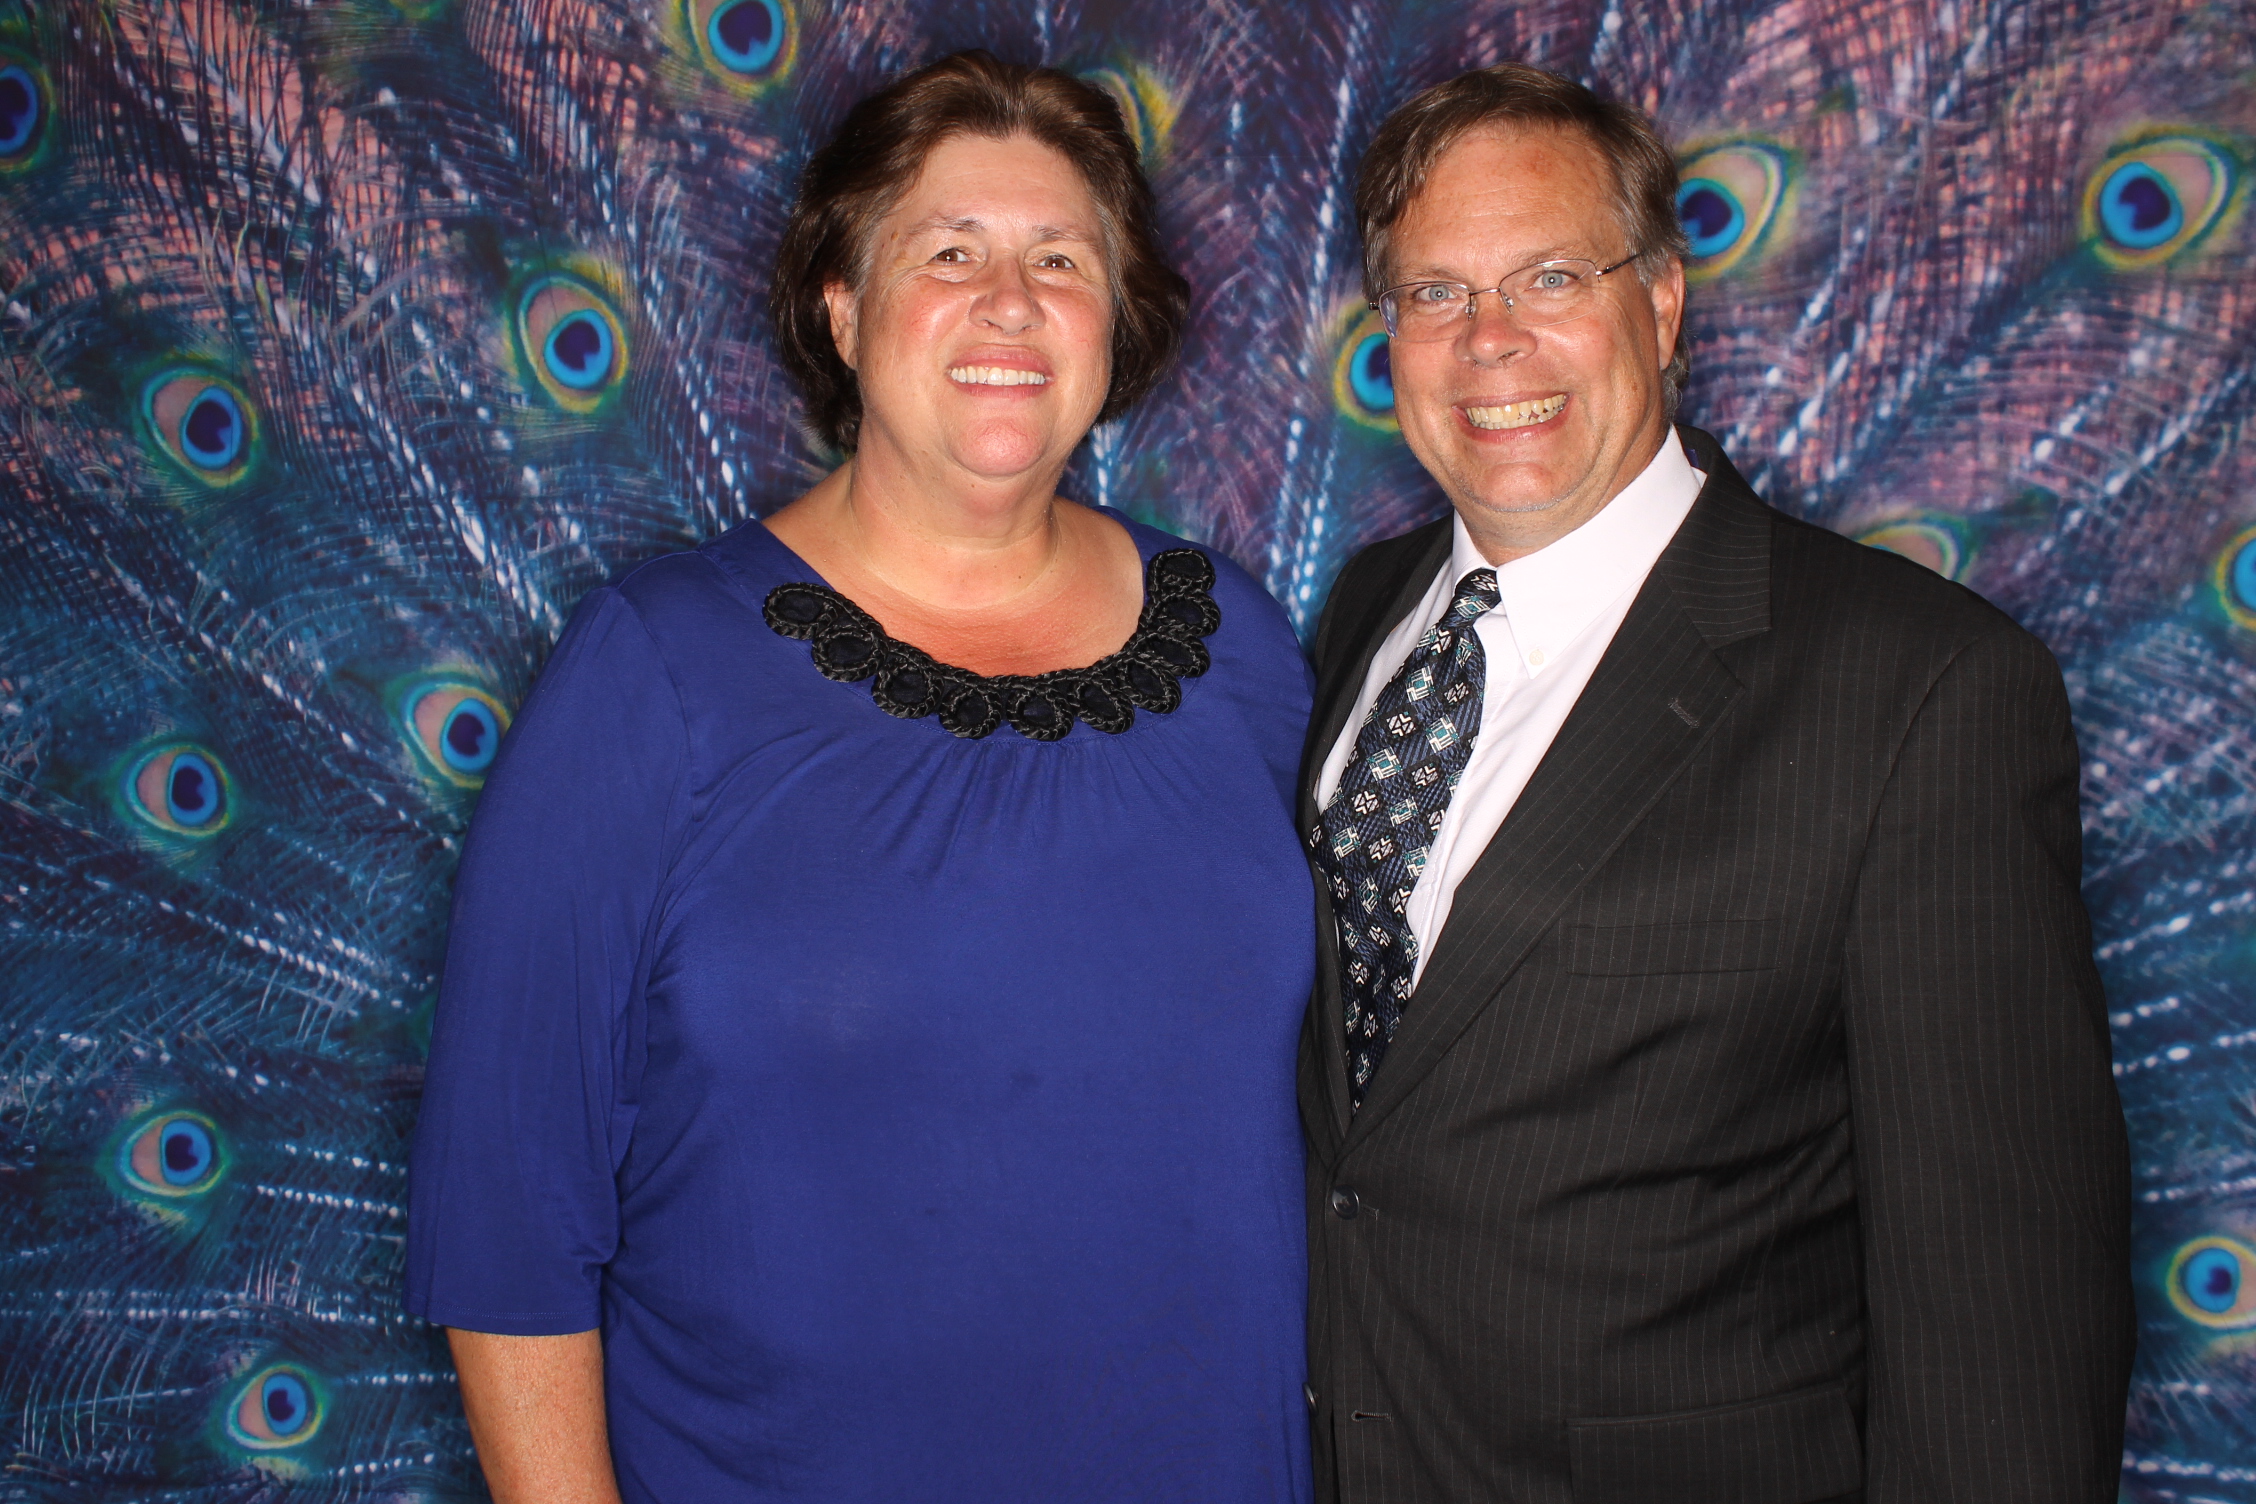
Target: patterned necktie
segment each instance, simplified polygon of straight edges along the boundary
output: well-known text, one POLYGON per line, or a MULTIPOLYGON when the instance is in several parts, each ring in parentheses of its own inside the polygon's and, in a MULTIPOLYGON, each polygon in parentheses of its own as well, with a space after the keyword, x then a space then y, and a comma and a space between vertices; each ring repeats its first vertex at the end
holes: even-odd
POLYGON ((1484 697, 1485 655, 1473 623, 1501 599, 1493 568, 1467 572, 1442 617, 1427 631, 1372 705, 1334 794, 1309 842, 1333 890, 1339 935, 1351 1100, 1357 1110, 1396 1030, 1411 989, 1418 951, 1406 908, 1479 731, 1484 697))

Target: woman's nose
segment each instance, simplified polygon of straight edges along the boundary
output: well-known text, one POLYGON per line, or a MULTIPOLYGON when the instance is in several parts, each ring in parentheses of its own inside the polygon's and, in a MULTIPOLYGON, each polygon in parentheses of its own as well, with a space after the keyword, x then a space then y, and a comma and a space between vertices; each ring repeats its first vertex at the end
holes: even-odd
POLYGON ((1010 260, 992 266, 973 309, 974 318, 1004 333, 1017 334, 1041 323, 1041 309, 1033 287, 1021 266, 1010 260))

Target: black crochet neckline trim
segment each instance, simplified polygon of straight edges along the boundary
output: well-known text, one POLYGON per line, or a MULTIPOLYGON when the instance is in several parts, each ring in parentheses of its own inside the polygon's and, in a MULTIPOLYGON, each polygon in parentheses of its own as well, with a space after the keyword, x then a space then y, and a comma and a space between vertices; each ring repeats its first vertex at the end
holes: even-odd
POLYGON ((1194 548, 1158 552, 1145 567, 1145 601, 1136 630, 1121 649, 1089 666, 1030 676, 985 676, 939 662, 921 649, 895 639, 851 600, 820 584, 798 581, 777 586, 764 598, 763 617, 782 636, 811 643, 813 665, 828 678, 841 682, 870 681, 873 700, 889 714, 910 720, 936 714, 941 726, 959 738, 983 738, 1003 724, 1038 742, 1066 737, 1077 720, 1113 735, 1128 730, 1138 709, 1165 714, 1181 704, 1180 679, 1201 676, 1212 664, 1204 639, 1218 629, 1222 614, 1211 593, 1216 574, 1210 558, 1194 548))

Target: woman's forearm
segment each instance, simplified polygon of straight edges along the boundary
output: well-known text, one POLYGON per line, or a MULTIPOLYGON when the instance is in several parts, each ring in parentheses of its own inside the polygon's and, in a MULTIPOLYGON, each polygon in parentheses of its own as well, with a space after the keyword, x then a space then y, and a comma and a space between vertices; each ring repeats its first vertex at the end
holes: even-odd
POLYGON ((496 1504, 620 1504, 607 1440, 601 1335, 597 1330, 561 1336, 505 1336, 450 1328, 448 1333, 475 1446, 496 1504))

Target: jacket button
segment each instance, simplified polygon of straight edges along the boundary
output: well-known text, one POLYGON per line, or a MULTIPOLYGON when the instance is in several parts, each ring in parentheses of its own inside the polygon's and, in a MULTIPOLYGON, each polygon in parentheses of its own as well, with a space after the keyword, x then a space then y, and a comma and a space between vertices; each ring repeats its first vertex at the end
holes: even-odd
POLYGON ((1354 1218, 1358 1215, 1360 1204, 1358 1196, 1352 1189, 1344 1187, 1336 1187, 1329 1193, 1329 1206, 1336 1216, 1344 1220, 1354 1218))
POLYGON ((1304 1383, 1303 1390, 1307 1406, 1312 1411, 1318 1406, 1318 1395, 1311 1385, 1304 1383))

